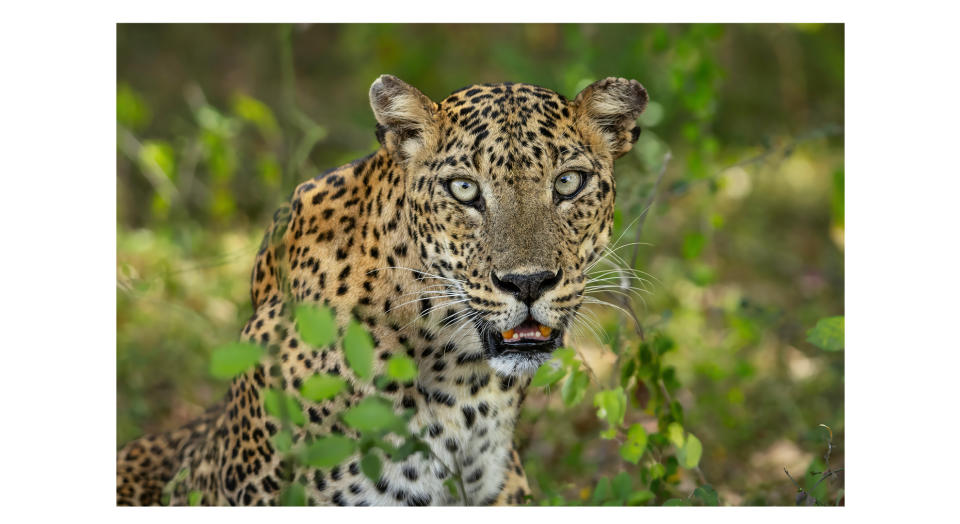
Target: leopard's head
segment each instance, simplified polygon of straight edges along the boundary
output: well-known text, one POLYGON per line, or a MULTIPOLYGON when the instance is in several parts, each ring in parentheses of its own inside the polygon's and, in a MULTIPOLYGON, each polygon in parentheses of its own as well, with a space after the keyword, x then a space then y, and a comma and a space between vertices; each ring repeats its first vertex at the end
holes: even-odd
POLYGON ((369 92, 382 144, 405 169, 405 206, 413 246, 423 266, 426 285, 422 297, 431 300, 434 308, 451 314, 444 319, 465 333, 474 330, 482 342, 487 360, 502 374, 531 373, 559 346, 583 303, 586 270, 595 262, 609 241, 613 226, 615 185, 614 160, 628 151, 640 135, 636 121, 649 99, 643 86, 636 81, 610 77, 588 86, 572 100, 538 86, 513 83, 478 85, 463 88, 437 103, 395 77, 384 75, 375 81, 369 92))

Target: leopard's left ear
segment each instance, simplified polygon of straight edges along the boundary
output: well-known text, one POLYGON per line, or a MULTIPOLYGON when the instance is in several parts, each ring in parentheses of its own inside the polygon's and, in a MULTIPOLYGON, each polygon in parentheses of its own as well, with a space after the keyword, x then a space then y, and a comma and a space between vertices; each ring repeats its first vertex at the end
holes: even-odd
POLYGON ((648 100, 647 91, 638 81, 621 78, 608 77, 590 85, 578 94, 574 102, 579 121, 593 127, 605 141, 614 159, 618 158, 630 150, 639 137, 641 129, 636 124, 636 120, 646 107, 648 100))
POLYGON ((423 146, 425 134, 434 129, 437 109, 437 104, 418 90, 392 75, 382 75, 371 84, 369 96, 372 109, 378 123, 377 136, 382 145, 402 160, 410 158, 423 146))

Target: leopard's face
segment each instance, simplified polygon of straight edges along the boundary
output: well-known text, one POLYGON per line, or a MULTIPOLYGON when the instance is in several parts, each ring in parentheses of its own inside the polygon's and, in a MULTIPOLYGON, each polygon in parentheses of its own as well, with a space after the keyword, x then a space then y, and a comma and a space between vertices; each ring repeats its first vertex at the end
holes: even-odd
POLYGON ((437 104, 418 100, 430 117, 423 127, 398 131, 395 144, 399 156, 406 162, 405 196, 414 244, 425 271, 423 297, 431 300, 431 309, 453 313, 443 320, 465 334, 472 331, 480 337, 486 358, 502 374, 533 372, 562 343, 583 302, 585 274, 609 241, 613 220, 615 186, 612 161, 629 149, 639 133, 633 122, 646 103, 646 93, 637 82, 609 78, 590 87, 572 102, 547 89, 523 84, 500 84, 466 87, 437 104))

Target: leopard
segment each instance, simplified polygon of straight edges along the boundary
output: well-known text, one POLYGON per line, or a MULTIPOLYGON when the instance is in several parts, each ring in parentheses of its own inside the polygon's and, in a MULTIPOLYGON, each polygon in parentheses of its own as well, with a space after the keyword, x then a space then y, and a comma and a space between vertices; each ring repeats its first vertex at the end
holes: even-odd
POLYGON ((258 250, 250 277, 253 312, 240 337, 268 349, 257 365, 232 379, 224 399, 191 423, 166 433, 144 436, 124 445, 117 453, 117 505, 185 505, 196 492, 202 505, 278 505, 286 485, 303 482, 305 501, 311 505, 516 505, 528 503, 532 493, 514 442, 518 418, 535 371, 564 343, 584 303, 587 269, 598 260, 614 233, 615 161, 631 149, 640 135, 639 117, 649 102, 646 89, 637 81, 612 76, 589 84, 572 99, 540 86, 510 82, 470 85, 436 102, 399 78, 382 74, 368 91, 379 147, 374 153, 301 182, 275 214, 258 250), (385 461, 376 482, 362 473, 358 453, 329 469, 288 463, 272 441, 282 422, 264 408, 266 389, 277 388, 299 399, 306 423, 293 428, 294 440, 336 435, 359 438, 339 415, 370 395, 384 394, 397 412, 410 409, 409 430, 422 434, 431 453, 415 453, 398 462, 385 461), (343 344, 345 325, 359 321, 371 335, 375 354, 373 372, 380 375, 393 355, 405 355, 417 363, 417 379, 403 383, 391 382, 381 392, 348 365, 343 344), (321 304, 334 313, 337 336, 328 346, 311 346, 297 330, 294 307, 321 304), (318 402, 300 396, 302 383, 317 372, 341 376, 350 386, 348 393, 318 402), (460 491, 445 485, 454 474, 460 479, 460 491))

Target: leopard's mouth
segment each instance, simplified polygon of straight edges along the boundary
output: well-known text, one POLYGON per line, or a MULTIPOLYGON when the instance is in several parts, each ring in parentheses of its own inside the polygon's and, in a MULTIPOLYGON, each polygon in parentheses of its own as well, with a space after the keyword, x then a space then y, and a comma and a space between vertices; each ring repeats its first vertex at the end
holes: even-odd
POLYGON ((524 321, 510 329, 499 332, 492 329, 487 329, 482 337, 486 351, 489 357, 498 357, 508 355, 514 355, 520 357, 527 356, 533 358, 537 358, 550 353, 561 345, 563 330, 544 326, 528 315, 524 321))

